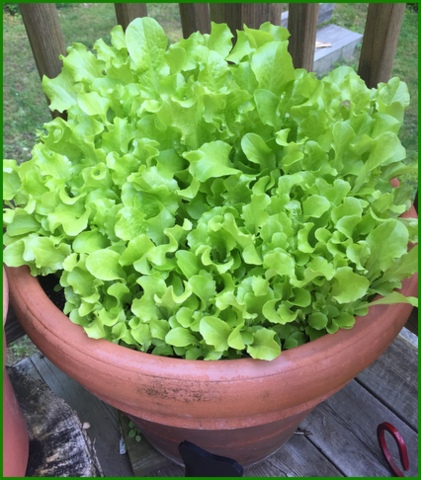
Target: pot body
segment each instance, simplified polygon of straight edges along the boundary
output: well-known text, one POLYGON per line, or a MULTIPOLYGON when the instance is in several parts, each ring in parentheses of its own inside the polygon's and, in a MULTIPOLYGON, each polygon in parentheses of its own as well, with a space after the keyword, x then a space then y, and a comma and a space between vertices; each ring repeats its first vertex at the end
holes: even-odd
POLYGON ((293 434, 301 422, 312 409, 301 411, 296 414, 292 414, 267 423, 263 423, 247 427, 227 429, 205 429, 176 427, 147 421, 141 418, 130 415, 130 419, 134 422, 145 437, 159 452, 176 463, 181 464, 178 449, 178 445, 186 439, 191 442, 204 448, 208 451, 237 460, 243 466, 248 466, 264 459, 278 450, 293 434))
MULTIPOLYGON (((213 453, 233 458, 244 466, 260 461, 278 449, 293 433, 306 414, 322 401, 334 394, 381 355, 392 342, 406 322, 413 308, 407 304, 371 307, 368 316, 357 318, 355 326, 284 352, 275 360, 268 362, 250 359, 209 361, 176 359, 137 352, 104 340, 89 339, 81 328, 70 321, 48 298, 36 279, 30 275, 27 267, 7 268, 14 309, 23 327, 36 346, 59 368, 105 402, 126 413, 136 421, 145 437, 162 453, 180 463, 178 448, 180 441, 187 440, 213 453)), ((416 295, 418 282, 415 275, 403 282, 402 292, 408 295, 416 295)))
MULTIPOLYGON (((27 466, 29 451, 29 440, 25 420, 17 400, 5 367, 6 359, 6 341, 4 334, 3 353, 3 477, 24 477, 27 466)), ((3 269, 3 326, 7 320, 8 305, 8 289, 7 278, 3 269)))

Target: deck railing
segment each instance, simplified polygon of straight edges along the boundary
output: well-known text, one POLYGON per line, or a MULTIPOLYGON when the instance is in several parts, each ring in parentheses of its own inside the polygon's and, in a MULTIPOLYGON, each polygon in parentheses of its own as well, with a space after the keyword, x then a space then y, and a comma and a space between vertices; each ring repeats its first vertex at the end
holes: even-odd
MULTIPOLYGON (((387 81, 390 75, 406 3, 369 3, 358 72, 369 87, 375 87, 377 83, 387 81)), ((183 36, 186 37, 197 30, 203 33, 209 33, 211 21, 227 23, 235 35, 236 29, 241 29, 244 24, 251 28, 258 28, 264 21, 270 21, 275 24, 280 24, 282 3, 180 3, 179 7, 183 36)), ((58 57, 67 51, 56 7, 54 3, 26 3, 19 6, 40 75, 46 75, 51 78, 57 76, 61 69, 61 62, 58 57)), ((313 67, 319 3, 289 3, 288 28, 291 34, 289 48, 296 68, 301 67, 311 71, 313 67)), ((115 3, 116 22, 124 28, 135 18, 147 15, 147 3, 115 3)))

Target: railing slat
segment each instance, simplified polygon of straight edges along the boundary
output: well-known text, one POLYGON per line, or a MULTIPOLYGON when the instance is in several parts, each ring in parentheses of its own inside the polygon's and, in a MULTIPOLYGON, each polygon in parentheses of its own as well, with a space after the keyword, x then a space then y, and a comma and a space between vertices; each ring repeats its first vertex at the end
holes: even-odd
POLYGON ((292 57, 295 68, 304 68, 311 72, 313 68, 315 47, 317 27, 319 4, 303 3, 297 4, 289 3, 288 28, 291 35, 289 42, 289 51, 292 57))
POLYGON ((58 56, 61 54, 66 55, 66 47, 57 11, 55 4, 46 3, 28 4, 19 4, 20 10, 40 77, 44 75, 50 78, 56 77, 60 72, 62 67, 62 63, 58 56))
POLYGON ((387 82, 390 78, 400 30, 406 6, 405 3, 380 4, 370 3, 368 11, 358 71, 359 74, 370 88, 376 87, 379 82, 387 82))
POLYGON ((123 27, 123 30, 125 30, 130 22, 139 17, 143 17, 147 16, 147 8, 146 4, 142 3, 114 3, 117 20, 117 23, 123 27))
POLYGON ((179 7, 182 29, 184 38, 186 38, 196 31, 198 31, 205 34, 210 32, 210 21, 209 4, 205 3, 179 3, 179 7))

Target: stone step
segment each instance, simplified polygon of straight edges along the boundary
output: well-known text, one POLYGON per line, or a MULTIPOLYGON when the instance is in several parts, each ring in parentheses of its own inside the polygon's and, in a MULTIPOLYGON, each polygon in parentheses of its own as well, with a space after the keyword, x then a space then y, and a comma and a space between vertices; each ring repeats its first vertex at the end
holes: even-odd
POLYGON ((313 71, 318 74, 322 74, 332 69, 334 63, 340 60, 348 60, 354 55, 356 47, 362 40, 363 35, 341 27, 331 24, 318 29, 316 37, 316 43, 325 44, 332 44, 328 47, 316 48, 315 51, 313 71))
MULTIPOLYGON (((333 14, 335 4, 333 3, 320 3, 319 5, 318 18, 317 23, 318 25, 331 19, 333 14)), ((287 27, 288 23, 288 19, 289 13, 287 9, 287 11, 281 13, 281 26, 287 27)))

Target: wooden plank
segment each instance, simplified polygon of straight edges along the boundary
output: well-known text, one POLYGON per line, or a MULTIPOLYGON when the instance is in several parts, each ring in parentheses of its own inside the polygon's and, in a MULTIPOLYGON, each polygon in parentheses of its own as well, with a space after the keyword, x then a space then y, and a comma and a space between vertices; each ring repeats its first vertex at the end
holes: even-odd
POLYGON ((123 27, 123 30, 126 30, 128 24, 136 18, 141 17, 147 16, 147 8, 146 4, 142 3, 114 3, 117 20, 117 23, 123 27))
POLYGON ((33 355, 31 359, 35 369, 55 394, 64 399, 68 405, 76 411, 81 421, 89 423, 90 427, 86 432, 96 447, 99 460, 105 476, 133 476, 128 456, 119 454, 121 434, 117 410, 106 404, 94 396, 52 364, 45 356, 33 355))
MULTIPOLYGON (((39 74, 41 78, 45 75, 49 78, 54 78, 59 74, 62 68, 62 62, 58 55, 66 55, 66 46, 55 3, 27 3, 19 5, 20 10, 30 44, 39 74)), ((57 111, 51 111, 52 118, 59 116, 66 118, 66 113, 60 113, 57 111)))
POLYGON ((66 47, 57 11, 55 4, 45 3, 26 3, 24 4, 19 4, 19 6, 37 67, 41 78, 45 75, 50 78, 57 76, 60 72, 63 64, 59 58, 59 54, 66 55, 66 47))
POLYGON ((390 78, 400 30, 406 6, 405 3, 370 3, 368 10, 358 72, 369 88, 376 87, 379 82, 387 82, 390 78))
POLYGON ((210 20, 209 3, 179 3, 179 7, 182 29, 184 38, 188 38, 193 32, 198 31, 203 34, 210 33, 210 20))
POLYGON ((63 400, 58 397, 38 378, 29 373, 32 364, 28 358, 7 369, 27 424, 30 441, 29 456, 26 477, 80 477, 103 476, 96 454, 95 449, 88 437, 79 419, 75 413, 63 400))
POLYGON ((396 415, 402 419, 417 432, 418 426, 418 380, 417 376, 418 368, 418 349, 401 336, 399 336, 382 356, 367 369, 357 376, 357 380, 391 410, 396 415))
POLYGON ((315 447, 310 440, 310 436, 304 435, 302 431, 297 431, 277 452, 259 464, 245 468, 245 476, 250 477, 259 477, 263 476, 274 477, 331 477, 342 477, 341 473, 326 456, 315 447))
POLYGON ((353 381, 332 397, 320 405, 302 422, 301 427, 316 434, 309 438, 326 456, 336 463, 337 468, 346 476, 381 477, 390 476, 390 471, 378 445, 376 431, 378 424, 387 421, 393 424, 401 433, 406 443, 411 464, 407 476, 417 476, 418 465, 417 434, 357 382, 353 381))
POLYGON ((315 48, 319 3, 312 4, 308 3, 291 3, 289 6, 288 29, 291 35, 289 42, 289 51, 293 59, 294 68, 304 68, 309 71, 313 70, 313 65, 315 48))
POLYGON ((217 23, 227 23, 235 37, 236 35, 236 30, 242 30, 244 25, 250 28, 259 28, 261 24, 269 21, 276 25, 280 24, 282 4, 276 3, 210 3, 210 14, 211 20, 217 23))

